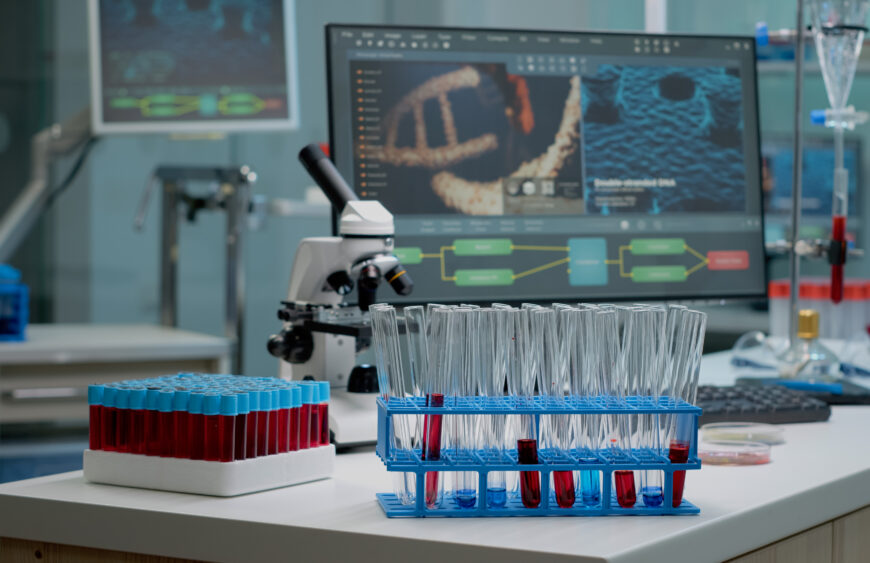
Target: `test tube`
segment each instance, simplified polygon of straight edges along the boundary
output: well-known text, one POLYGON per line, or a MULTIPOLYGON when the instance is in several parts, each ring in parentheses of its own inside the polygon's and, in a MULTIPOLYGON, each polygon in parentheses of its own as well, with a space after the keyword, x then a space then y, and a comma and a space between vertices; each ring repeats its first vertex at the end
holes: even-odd
POLYGON ((176 390, 173 399, 173 444, 172 453, 173 457, 186 459, 190 457, 190 444, 189 440, 190 436, 188 406, 190 395, 190 391, 186 390, 176 390))
POLYGON ((162 389, 158 397, 158 411, 160 431, 160 457, 172 457, 174 454, 174 423, 173 425, 174 413, 173 407, 174 399, 174 391, 167 389, 162 389))
POLYGON ((129 427, 130 421, 129 398, 129 389, 122 387, 117 390, 115 407, 117 411, 116 418, 115 446, 116 452, 125 453, 129 452, 129 427))
MULTIPOLYGON (((428 318, 429 341, 427 354, 428 364, 426 371, 421 373, 421 388, 426 397, 426 405, 430 407, 443 407, 447 380, 446 375, 449 365, 448 356, 449 352, 448 348, 451 310, 445 307, 430 307, 428 318)), ((440 461, 442 433, 442 415, 429 414, 424 416, 421 455, 423 461, 440 461)), ((443 482, 439 477, 439 472, 427 472, 425 475, 424 500, 427 507, 432 508, 439 506, 442 500, 443 482)))
POLYGON ((269 436, 268 455, 274 455, 279 453, 279 448, 280 434, 279 430, 280 416, 280 390, 276 388, 269 389, 270 397, 269 428, 269 436))
POLYGON ((259 406, 257 420, 257 437, 256 442, 257 452, 257 456, 265 456, 269 454, 270 435, 269 432, 269 422, 271 414, 271 392, 268 390, 261 389, 257 392, 259 399, 259 406))
MULTIPOLYGON (((519 380, 520 390, 519 396, 520 404, 527 405, 531 404, 535 386, 537 382, 538 362, 538 351, 531 344, 530 310, 538 307, 528 304, 523 304, 523 308, 514 316, 517 323, 515 338, 520 366, 519 380)), ((517 448, 518 464, 523 465, 538 464, 538 454, 537 431, 534 417, 530 415, 524 415, 519 418, 519 426, 517 430, 517 448)), ((539 471, 521 471, 520 476, 520 490, 522 503, 527 508, 536 508, 540 505, 541 497, 540 475, 539 471)))
POLYGON ((221 456, 221 395, 214 393, 207 393, 204 398, 203 410, 204 424, 204 461, 219 461, 221 456))
POLYGON ((195 391, 190 394, 188 405, 189 417, 189 435, 190 459, 195 460, 203 460, 205 453, 205 421, 203 411, 205 398, 205 394, 200 391, 195 391))
POLYGON ((117 390, 114 386, 109 385, 104 388, 102 401, 101 416, 101 441, 102 449, 108 451, 115 451, 115 436, 117 420, 117 411, 115 407, 115 402, 117 390))
MULTIPOLYGON (((506 347, 505 319, 507 315, 502 309, 485 308, 480 311, 481 363, 481 394, 494 400, 503 398, 506 373, 505 355, 506 347)), ((487 457, 493 462, 501 464, 504 460, 505 428, 506 422, 506 415, 490 415, 484 417, 485 444, 487 457)), ((486 505, 493 508, 505 507, 507 498, 506 487, 506 475, 504 471, 492 471, 487 474, 486 493, 486 505)))
MULTIPOLYGON (((480 373, 478 359, 480 354, 479 343, 480 334, 478 328, 479 310, 460 306, 455 312, 458 322, 454 331, 455 359, 453 374, 453 393, 455 400, 467 399, 474 396, 478 393, 480 373)), ((477 432, 475 416, 466 414, 454 416, 454 431, 452 444, 461 460, 471 460, 477 447, 476 436, 477 432)), ((453 493, 455 502, 462 508, 473 508, 477 502, 478 488, 478 473, 470 471, 462 471, 454 473, 456 480, 453 493)))
POLYGON ((237 400, 238 412, 235 418, 234 457, 235 460, 243 460, 247 459, 247 418, 250 412, 250 404, 249 393, 242 391, 237 393, 237 400))
POLYGON ((221 462, 229 462, 234 461, 235 452, 236 418, 239 414, 238 403, 238 396, 233 393, 224 393, 220 397, 219 434, 219 451, 218 460, 221 462))
POLYGON ((292 402, 292 390, 288 387, 279 388, 278 430, 278 453, 285 453, 289 451, 290 443, 290 410, 292 402))
POLYGON ((309 447, 313 448, 320 446, 320 411, 319 407, 320 397, 320 386, 315 381, 305 382, 312 387, 312 401, 310 407, 309 436, 309 447))
POLYGON ((320 431, 320 445, 329 445, 330 441, 330 437, 328 413, 328 405, 330 397, 330 384, 327 380, 318 382, 319 388, 319 396, 320 400, 319 407, 320 431))
POLYGON ((292 400, 289 418, 290 422, 289 441, 289 451, 298 451, 300 448, 300 430, 301 418, 302 396, 302 390, 300 385, 294 384, 291 388, 291 394, 292 400))
POLYGON ((145 454, 145 411, 146 389, 143 387, 138 387, 131 390, 129 400, 130 419, 129 430, 129 452, 133 454, 145 454))
POLYGON ((152 456, 160 456, 161 452, 161 443, 160 424, 158 406, 158 400, 160 393, 160 389, 156 387, 149 387, 146 392, 145 409, 145 427, 144 431, 145 443, 145 455, 152 456))
POLYGON ((102 385, 88 385, 88 392, 89 416, 89 449, 94 450, 98 450, 102 449, 101 440, 102 440, 101 431, 102 407, 103 394, 105 387, 102 385))
POLYGON ((255 389, 250 389, 246 391, 248 398, 248 402, 249 410, 246 419, 246 440, 245 447, 246 453, 245 458, 250 459, 258 457, 259 446, 258 442, 259 414, 259 392, 255 389))

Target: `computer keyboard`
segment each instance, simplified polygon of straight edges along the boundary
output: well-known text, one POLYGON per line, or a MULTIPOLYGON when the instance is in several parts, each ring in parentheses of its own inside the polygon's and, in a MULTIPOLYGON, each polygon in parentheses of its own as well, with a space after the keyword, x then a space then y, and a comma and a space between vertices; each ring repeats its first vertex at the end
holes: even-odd
POLYGON ((824 401, 807 396, 805 393, 774 385, 739 385, 722 387, 703 385, 698 387, 696 405, 703 409, 700 424, 723 422, 755 422, 777 424, 826 421, 830 417, 831 409, 824 401))

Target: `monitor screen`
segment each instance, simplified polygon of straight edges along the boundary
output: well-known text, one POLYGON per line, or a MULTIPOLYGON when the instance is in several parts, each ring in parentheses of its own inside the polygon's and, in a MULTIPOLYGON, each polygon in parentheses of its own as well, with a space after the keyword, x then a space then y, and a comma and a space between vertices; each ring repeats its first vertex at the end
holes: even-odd
POLYGON ((214 132, 289 129, 297 126, 293 0, 90 0, 90 44, 93 126, 96 133, 187 132, 214 132))
POLYGON ((396 253, 416 282, 413 294, 404 299, 381 292, 388 301, 445 302, 726 298, 764 295, 765 281, 754 45, 752 38, 349 26, 327 26, 331 137, 334 162, 363 199, 379 199, 396 217, 396 253))

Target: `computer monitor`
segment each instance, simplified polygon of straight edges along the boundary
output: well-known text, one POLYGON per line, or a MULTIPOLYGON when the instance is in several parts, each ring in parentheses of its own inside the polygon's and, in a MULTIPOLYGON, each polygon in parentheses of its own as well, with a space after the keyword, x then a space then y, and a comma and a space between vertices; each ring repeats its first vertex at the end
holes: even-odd
MULTIPOLYGON (((803 136, 801 236, 812 238, 824 238, 830 235, 833 189, 834 151, 832 136, 830 132, 803 136)), ((785 240, 790 222, 793 162, 792 136, 788 135, 765 134, 762 143, 763 184, 766 242, 785 240)), ((853 236, 860 227, 860 204, 857 187, 863 183, 861 162, 862 150, 860 139, 851 136, 844 141, 844 164, 848 172, 849 215, 848 230, 853 236)))
POLYGON ((89 0, 92 115, 94 133, 184 133, 276 130, 295 128, 298 122, 293 0, 89 0))
POLYGON ((725 37, 331 25, 327 27, 331 145, 334 162, 363 199, 379 199, 395 216, 397 254, 415 281, 414 293, 406 299, 383 295, 392 302, 447 302, 710 299, 764 296, 765 280, 754 43, 750 37, 725 37))

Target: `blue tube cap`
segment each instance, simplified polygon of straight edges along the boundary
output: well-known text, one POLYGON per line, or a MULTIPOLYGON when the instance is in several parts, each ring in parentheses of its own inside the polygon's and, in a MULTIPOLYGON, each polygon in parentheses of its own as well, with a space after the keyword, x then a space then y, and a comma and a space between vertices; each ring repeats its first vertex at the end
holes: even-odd
POLYGON ((300 385, 301 391, 302 404, 313 404, 317 402, 315 395, 317 392, 317 386, 306 382, 304 382, 300 385))
POLYGON ((110 386, 106 386, 103 393, 103 398, 102 403, 104 407, 109 407, 114 408, 116 399, 117 388, 110 386))
POLYGON ((237 394, 238 402, 238 414, 248 414, 250 411, 250 393, 246 392, 240 392, 237 394))
POLYGON ((129 391, 129 408, 133 410, 141 410, 144 408, 146 397, 146 390, 143 388, 136 388, 129 391))
POLYGON ((191 392, 186 390, 178 390, 174 392, 173 405, 173 411, 186 411, 188 408, 188 403, 190 398, 191 392))
POLYGON ((330 398, 330 383, 326 381, 318 381, 319 393, 319 402, 324 403, 328 402, 330 398))
POLYGON ((826 112, 824 109, 818 110, 811 110, 810 115, 810 119, 812 124, 817 125, 825 125, 826 121, 826 112))
POLYGON ((271 410, 277 410, 281 408, 280 403, 280 390, 281 389, 277 388, 270 389, 271 399, 271 410))
POLYGON ((188 403, 188 412, 192 414, 202 414, 203 410, 205 394, 201 392, 193 392, 190 396, 188 403))
POLYGON ((279 409, 287 409, 291 408, 292 402, 292 389, 288 387, 279 389, 279 409))
POLYGON ((302 391, 301 386, 297 385, 291 388, 292 399, 291 408, 298 408, 302 406, 302 391))
POLYGON ((213 415, 217 415, 220 413, 221 399, 221 395, 214 393, 209 393, 204 396, 203 413, 208 416, 213 415))
POLYGON ((220 396, 220 415, 225 416, 235 416, 239 414, 238 403, 238 396, 235 394, 228 393, 220 396))
POLYGON ((149 387, 146 392, 145 409, 150 410, 158 410, 158 398, 160 394, 160 389, 155 387, 149 387))
POLYGON ((122 388, 117 390, 115 398, 115 407, 121 409, 128 409, 129 405, 130 389, 122 388))
POLYGON ((174 398, 175 393, 171 390, 168 389, 164 389, 159 392, 158 399, 158 410, 161 412, 172 412, 173 408, 174 398))
POLYGON ((88 405, 98 405, 102 404, 103 395, 105 387, 102 385, 93 384, 88 386, 88 405))
POLYGON ((257 393, 259 397, 259 411, 265 411, 272 410, 271 402, 272 398, 271 392, 268 390, 262 390, 257 393))

